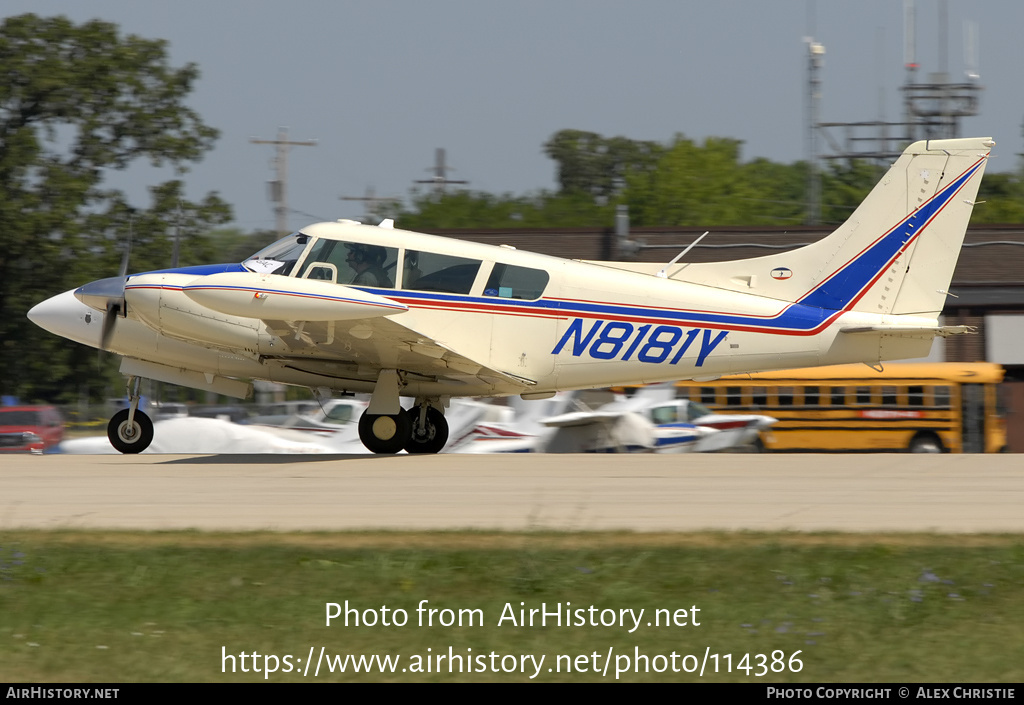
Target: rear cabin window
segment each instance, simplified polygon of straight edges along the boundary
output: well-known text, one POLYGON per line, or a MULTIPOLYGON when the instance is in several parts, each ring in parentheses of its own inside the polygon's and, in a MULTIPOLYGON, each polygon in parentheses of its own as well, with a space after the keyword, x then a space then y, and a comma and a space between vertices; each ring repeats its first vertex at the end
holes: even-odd
POLYGON ((484 295, 502 298, 529 300, 536 300, 542 295, 550 277, 546 271, 500 263, 495 263, 484 290, 484 295))
POLYGON ((409 290, 458 294, 469 294, 481 265, 481 261, 460 257, 411 250, 406 252, 402 288, 409 290))

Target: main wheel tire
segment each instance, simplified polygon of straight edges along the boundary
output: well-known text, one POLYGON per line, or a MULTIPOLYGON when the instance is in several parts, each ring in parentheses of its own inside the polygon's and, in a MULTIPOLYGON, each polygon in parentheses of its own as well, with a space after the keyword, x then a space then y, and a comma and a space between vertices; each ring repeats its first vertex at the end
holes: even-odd
POLYGON ((942 453, 944 449, 942 444, 938 437, 931 433, 921 433, 914 436, 909 445, 908 450, 912 453, 942 453))
POLYGON ((404 445, 406 451, 412 454, 437 453, 446 445, 449 435, 449 426, 442 412, 431 406, 427 406, 424 428, 418 428, 420 411, 418 407, 414 406, 407 411, 411 425, 411 435, 409 441, 404 445))
POLYGON ((361 415, 358 424, 359 437, 365 447, 373 453, 382 454, 393 454, 402 450, 409 441, 412 430, 412 424, 410 418, 403 409, 398 415, 372 415, 365 412, 361 415))
POLYGON ((127 454, 134 454, 142 452, 152 443, 154 433, 152 420, 144 413, 137 410, 134 415, 133 423, 129 424, 129 409, 123 409, 115 414, 108 424, 107 431, 108 438, 111 444, 117 451, 127 454))

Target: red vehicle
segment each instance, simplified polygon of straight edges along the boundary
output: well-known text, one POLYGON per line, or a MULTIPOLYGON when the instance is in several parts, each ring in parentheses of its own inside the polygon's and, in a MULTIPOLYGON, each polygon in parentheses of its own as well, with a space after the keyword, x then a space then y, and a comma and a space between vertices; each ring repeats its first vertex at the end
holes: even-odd
POLYGON ((42 453, 55 448, 63 439, 63 420, 57 409, 52 406, 14 406, 0 408, 0 452, 23 452, 42 453))

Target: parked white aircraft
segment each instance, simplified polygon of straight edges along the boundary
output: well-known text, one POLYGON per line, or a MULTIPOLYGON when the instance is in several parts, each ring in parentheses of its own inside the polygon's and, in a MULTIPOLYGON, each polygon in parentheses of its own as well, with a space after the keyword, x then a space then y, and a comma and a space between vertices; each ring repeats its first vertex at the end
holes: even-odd
POLYGON ((137 409, 138 379, 143 377, 239 397, 248 396, 253 379, 373 395, 359 423, 361 441, 374 452, 438 452, 447 440, 444 411, 451 396, 514 395, 537 400, 561 390, 684 379, 706 379, 732 373, 925 356, 934 336, 966 332, 966 327, 939 327, 938 319, 993 141, 977 138, 911 144, 846 223, 821 241, 794 251, 734 262, 649 264, 574 261, 393 229, 389 221, 373 227, 348 221, 310 225, 259 252, 244 263, 158 271, 97 281, 39 303, 28 314, 35 323, 58 335, 120 354, 134 404, 111 419, 107 434, 121 452, 140 452, 152 439, 152 423, 137 409), (401 395, 416 398, 411 412, 400 408, 401 395))
POLYGON ((698 452, 710 452, 748 447, 751 450, 763 450, 763 445, 760 439, 760 434, 779 421, 773 417, 754 414, 726 414, 714 412, 698 402, 684 399, 677 399, 655 405, 644 410, 644 415, 652 421, 660 431, 665 432, 677 425, 687 426, 692 425, 703 428, 713 429, 719 432, 712 436, 701 439, 693 451, 698 452))

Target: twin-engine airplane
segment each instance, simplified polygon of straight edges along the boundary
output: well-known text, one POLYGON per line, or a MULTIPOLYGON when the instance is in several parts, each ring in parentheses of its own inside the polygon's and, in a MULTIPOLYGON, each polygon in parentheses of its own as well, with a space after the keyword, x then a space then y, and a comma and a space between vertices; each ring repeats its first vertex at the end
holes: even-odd
POLYGON ((563 390, 686 379, 711 379, 722 375, 775 369, 927 356, 934 337, 967 332, 966 327, 942 327, 938 322, 993 140, 980 138, 917 142, 907 149, 846 223, 828 237, 798 250, 745 260, 702 264, 575 261, 394 229, 389 220, 376 227, 349 221, 311 224, 240 263, 170 269, 97 281, 39 303, 29 313, 30 320, 57 335, 123 355, 120 371, 128 377, 131 406, 113 417, 107 429, 110 442, 123 453, 141 452, 153 438, 152 422, 137 407, 141 377, 245 398, 254 379, 340 392, 370 392, 372 398, 358 425, 362 444, 375 453, 437 453, 448 440, 444 412, 452 396, 519 395, 525 399, 543 399, 563 390), (402 396, 416 399, 408 411, 399 405, 402 396))

